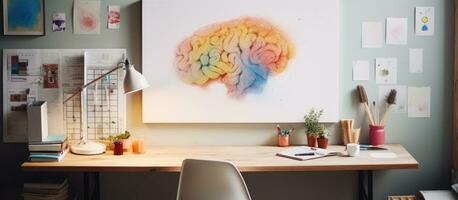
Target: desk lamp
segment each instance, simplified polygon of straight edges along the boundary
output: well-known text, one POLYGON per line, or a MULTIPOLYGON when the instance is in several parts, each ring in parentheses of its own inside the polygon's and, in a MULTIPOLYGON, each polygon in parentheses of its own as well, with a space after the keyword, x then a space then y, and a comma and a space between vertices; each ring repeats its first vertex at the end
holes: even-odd
MULTIPOLYGON (((146 79, 142 74, 135 70, 134 66, 130 64, 129 60, 127 58, 124 62, 120 62, 117 67, 114 68, 102 75, 98 77, 86 84, 80 87, 79 90, 63 101, 64 104, 77 95, 79 95, 83 92, 85 88, 93 84, 99 80, 112 73, 120 69, 125 70, 125 76, 123 82, 124 90, 124 94, 128 94, 145 89, 150 86, 149 85, 146 79)), ((88 141, 86 127, 82 126, 83 127, 81 141, 77 144, 71 145, 71 152, 76 154, 87 155, 95 155, 104 153, 106 150, 106 146, 101 143, 90 141, 88 141)))

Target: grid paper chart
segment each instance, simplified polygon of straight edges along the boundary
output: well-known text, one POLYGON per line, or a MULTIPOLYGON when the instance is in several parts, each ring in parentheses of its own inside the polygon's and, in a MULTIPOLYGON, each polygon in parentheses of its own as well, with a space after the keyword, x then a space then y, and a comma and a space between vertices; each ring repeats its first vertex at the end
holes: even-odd
MULTIPOLYGON (((103 77, 103 78, 87 88, 86 98, 87 112, 87 125, 88 139, 98 139, 101 137, 107 137, 111 135, 117 135, 120 131, 120 120, 118 116, 119 112, 119 106, 120 104, 119 99, 121 95, 120 91, 118 87, 119 74, 117 71, 103 77)), ((96 69, 92 68, 87 70, 87 83, 109 71, 106 69, 96 69)))

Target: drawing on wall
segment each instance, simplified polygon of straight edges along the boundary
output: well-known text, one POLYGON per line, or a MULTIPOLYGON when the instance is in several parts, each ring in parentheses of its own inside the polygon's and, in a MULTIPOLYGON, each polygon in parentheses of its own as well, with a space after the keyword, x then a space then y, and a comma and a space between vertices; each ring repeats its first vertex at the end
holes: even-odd
POLYGON ((176 65, 178 73, 182 80, 190 84, 205 87, 216 82, 225 85, 228 96, 235 97, 239 97, 251 92, 256 93, 261 93, 266 83, 269 76, 279 75, 287 68, 288 62, 294 54, 293 45, 279 29, 265 19, 249 17, 244 17, 221 23, 212 24, 203 28, 181 42, 178 47, 176 53, 176 65), (199 48, 192 48, 197 45, 199 48))
POLYGON ((44 64, 43 67, 43 88, 58 88, 58 65, 56 64, 44 64))
POLYGON ((44 0, 3 0, 3 13, 4 35, 45 35, 44 26, 44 0))
POLYGON ((408 22, 407 18, 387 18, 386 21, 386 42, 387 44, 396 45, 406 45, 407 43, 407 36, 408 22))
POLYGON ((100 34, 100 0, 75 0, 74 3, 74 12, 73 10, 74 16, 73 18, 74 22, 74 34, 100 34))
POLYGON ((64 13, 55 13, 53 14, 52 25, 52 31, 55 32, 65 32, 66 28, 66 14, 64 13))
POLYGON ((119 29, 120 27, 120 6, 118 5, 109 5, 108 8, 108 21, 107 19, 108 24, 108 28, 111 29, 119 29))
POLYGON ((431 115, 431 88, 429 87, 408 87, 408 117, 413 118, 429 118, 431 115))
POLYGON ((434 34, 434 7, 416 7, 415 10, 415 31, 417 36, 433 36, 434 34))
POLYGON ((397 59, 395 58, 376 58, 376 83, 379 84, 396 84, 397 82, 397 59))
POLYGON ((339 17, 340 7, 339 0, 327 0, 308 2, 297 0, 274 1, 254 0, 247 1, 241 0, 228 1, 218 0, 196 0, 192 2, 176 0, 166 1, 143 1, 143 38, 142 43, 143 73, 150 83, 151 87, 143 91, 143 122, 150 123, 228 123, 248 122, 252 123, 265 122, 302 122, 304 114, 312 107, 325 110, 323 121, 331 122, 339 120, 338 102, 340 33, 339 17), (226 8, 224 12, 220 12, 222 7, 226 8), (318 9, 320 14, 315 14, 318 9))

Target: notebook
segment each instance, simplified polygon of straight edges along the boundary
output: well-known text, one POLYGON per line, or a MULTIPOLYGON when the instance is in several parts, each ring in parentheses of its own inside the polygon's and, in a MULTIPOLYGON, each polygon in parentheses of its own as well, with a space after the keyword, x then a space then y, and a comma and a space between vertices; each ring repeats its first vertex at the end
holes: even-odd
POLYGON ((289 158, 302 161, 307 160, 315 159, 325 157, 338 155, 338 152, 319 148, 315 148, 304 146, 298 146, 296 147, 290 147, 283 151, 277 153, 277 156, 289 158))

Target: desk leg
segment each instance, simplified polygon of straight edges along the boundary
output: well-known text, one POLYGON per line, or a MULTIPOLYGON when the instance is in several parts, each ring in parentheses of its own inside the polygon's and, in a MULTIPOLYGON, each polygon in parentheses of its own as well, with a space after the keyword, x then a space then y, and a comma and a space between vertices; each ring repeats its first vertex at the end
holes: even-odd
POLYGON ((90 183, 89 179, 90 173, 88 172, 84 172, 83 175, 83 185, 84 183, 83 190, 84 200, 90 200, 90 196, 89 194, 90 188, 89 181, 90 183))
POLYGON ((94 192, 95 198, 92 199, 99 200, 100 200, 100 177, 99 172, 95 172, 94 174, 95 178, 95 187, 94 185, 95 189, 94 187, 95 191, 94 192))
POLYGON ((88 172, 84 172, 83 176, 84 186, 84 192, 83 190, 84 196, 84 200, 99 200, 100 198, 100 187, 99 172, 92 172, 94 173, 88 172), (91 181, 91 179, 94 179, 93 187, 90 186, 92 186, 91 181))
POLYGON ((361 200, 373 200, 373 174, 372 170, 367 170, 369 171, 358 171, 358 199, 361 200), (365 177, 365 173, 367 173, 367 191, 366 193, 365 180, 364 182, 365 177))

